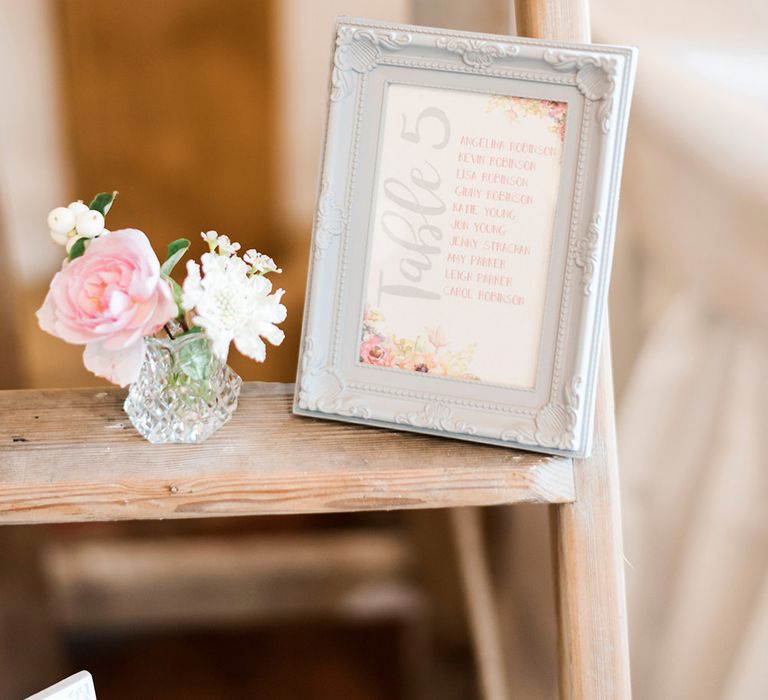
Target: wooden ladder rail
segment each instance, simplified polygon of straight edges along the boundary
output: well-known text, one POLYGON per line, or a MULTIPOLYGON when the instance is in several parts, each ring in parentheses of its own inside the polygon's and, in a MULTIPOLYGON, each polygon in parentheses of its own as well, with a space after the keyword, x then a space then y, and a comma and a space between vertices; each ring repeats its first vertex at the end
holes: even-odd
POLYGON ((575 461, 576 500, 572 503, 550 506, 550 515, 556 588, 559 650, 560 700, 630 700, 631 692, 621 515, 609 333, 606 326, 603 338, 597 397, 595 439, 592 455, 589 459, 575 461))
MULTIPOLYGON (((620 500, 609 336, 606 330, 601 353, 594 447, 590 459, 574 461, 575 502, 550 505, 550 531, 555 583, 559 664, 558 683, 560 700, 629 700, 631 695, 620 500)), ((488 559, 485 555, 480 508, 454 509, 451 519, 481 687, 485 700, 510 700, 500 630, 501 622, 495 599, 488 559)))
MULTIPOLYGON (((560 700, 628 700, 631 696, 630 673, 616 432, 609 330, 606 320, 601 352, 597 394, 594 447, 590 459, 574 461, 576 501, 550 505, 550 525, 555 582, 559 665, 558 684, 560 700)), ((487 558, 484 553, 479 512, 476 508, 454 513, 451 521, 458 554, 482 690, 486 700, 506 700, 510 697, 504 667, 498 616, 487 558)), ((519 36, 586 43, 591 41, 588 0, 514 0, 515 24, 519 36)))
MULTIPOLYGON (((590 459, 575 461, 576 500, 572 503, 550 506, 550 514, 556 584, 561 700, 628 700, 631 696, 630 672, 619 479, 609 323, 606 309, 598 381, 594 446, 590 459)), ((588 43, 591 39, 589 0, 514 0, 518 33, 523 36, 588 43)))

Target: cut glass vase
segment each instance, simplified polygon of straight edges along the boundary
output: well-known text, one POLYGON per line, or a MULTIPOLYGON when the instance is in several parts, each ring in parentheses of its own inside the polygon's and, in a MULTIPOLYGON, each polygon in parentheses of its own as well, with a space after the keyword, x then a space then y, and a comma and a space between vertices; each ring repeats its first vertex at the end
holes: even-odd
POLYGON ((198 443, 207 439, 230 419, 236 409, 242 382, 241 378, 212 352, 208 338, 201 333, 188 333, 176 339, 147 338, 147 350, 139 378, 130 387, 123 407, 138 432, 151 443, 198 443))

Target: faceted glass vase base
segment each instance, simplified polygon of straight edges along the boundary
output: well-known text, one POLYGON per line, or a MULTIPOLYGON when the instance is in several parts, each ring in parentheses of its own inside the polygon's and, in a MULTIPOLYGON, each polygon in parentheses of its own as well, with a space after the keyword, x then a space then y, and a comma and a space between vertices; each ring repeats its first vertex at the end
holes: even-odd
POLYGON ((139 433, 151 443, 198 443, 204 441, 225 424, 235 412, 242 383, 241 378, 211 352, 207 338, 198 333, 173 340, 148 338, 148 347, 139 378, 130 387, 124 406, 124 410, 139 433))

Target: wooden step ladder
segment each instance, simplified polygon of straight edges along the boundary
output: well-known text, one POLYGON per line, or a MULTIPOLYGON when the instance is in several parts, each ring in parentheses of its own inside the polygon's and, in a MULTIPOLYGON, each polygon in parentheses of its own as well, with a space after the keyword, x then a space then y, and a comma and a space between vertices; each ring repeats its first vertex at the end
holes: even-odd
MULTIPOLYGON (((459 508, 453 518, 485 696, 493 700, 507 699, 497 619, 476 511, 465 507, 536 502, 550 505, 559 634, 560 698, 620 700, 630 697, 629 669, 615 431, 609 339, 607 331, 602 344, 594 448, 590 459, 577 460, 292 416, 291 410, 292 385, 250 383, 244 386, 239 410, 229 424, 202 446, 151 446, 136 434, 122 410, 122 390, 25 390, 0 392, 0 524, 42 523, 429 508, 459 508)), ((583 42, 590 41, 587 0, 515 0, 519 35, 583 42)))
MULTIPOLYGON (((581 461, 358 426, 299 418, 290 413, 292 385, 251 383, 244 386, 240 409, 228 425, 202 446, 151 446, 136 435, 122 410, 123 392, 116 390, 6 391, 0 395, 0 523, 40 523, 452 507, 529 502, 551 504, 560 632, 561 698, 629 698, 622 555, 608 352, 604 351, 596 446, 592 458, 581 461)), ((493 607, 485 563, 481 556, 476 514, 466 510, 457 512, 454 519, 469 592, 469 601, 486 693, 488 698, 505 698, 493 607)))

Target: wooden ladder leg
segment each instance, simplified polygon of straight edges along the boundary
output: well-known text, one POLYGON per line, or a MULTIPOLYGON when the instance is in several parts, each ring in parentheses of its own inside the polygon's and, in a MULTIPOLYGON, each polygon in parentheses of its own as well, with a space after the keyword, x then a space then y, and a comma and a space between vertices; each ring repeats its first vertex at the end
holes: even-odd
POLYGON ((576 499, 574 503, 550 506, 557 605, 560 668, 559 677, 561 700, 628 700, 631 696, 620 503, 610 351, 607 331, 603 343, 598 385, 595 442, 591 458, 575 462, 576 499))
POLYGON ((510 700, 503 655, 498 610, 495 599, 488 559, 483 536, 481 512, 477 506, 451 509, 451 522, 465 596, 467 613, 479 675, 480 686, 484 700, 510 700))
MULTIPOLYGON (((631 696, 621 528, 620 501, 609 334, 605 322, 597 394, 595 441, 591 458, 574 462, 576 501, 570 504, 550 506, 556 583, 560 662, 560 700, 625 700, 631 696)), ((517 32, 522 36, 564 41, 591 42, 588 0, 514 0, 517 32)))

